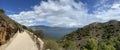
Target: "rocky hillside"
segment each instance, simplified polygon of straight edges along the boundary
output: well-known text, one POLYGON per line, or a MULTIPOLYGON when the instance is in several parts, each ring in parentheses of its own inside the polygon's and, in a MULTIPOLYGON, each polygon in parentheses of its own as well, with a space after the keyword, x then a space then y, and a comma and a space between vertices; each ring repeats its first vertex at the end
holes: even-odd
POLYGON ((10 39, 10 37, 11 37, 17 32, 18 28, 22 28, 21 25, 16 22, 8 17, 8 16, 5 15, 4 10, 0 9, 0 45, 5 44, 3 43, 8 42, 6 41, 10 39))
MULTIPOLYGON (((111 21, 104 23, 100 23, 96 22, 86 26, 82 28, 80 28, 75 31, 74 31, 71 33, 63 37, 60 41, 60 43, 64 43, 70 41, 72 41, 76 43, 76 47, 81 50, 120 50, 120 21, 112 20, 111 21)), ((62 46, 66 48, 70 46, 69 45, 63 44, 62 46)))

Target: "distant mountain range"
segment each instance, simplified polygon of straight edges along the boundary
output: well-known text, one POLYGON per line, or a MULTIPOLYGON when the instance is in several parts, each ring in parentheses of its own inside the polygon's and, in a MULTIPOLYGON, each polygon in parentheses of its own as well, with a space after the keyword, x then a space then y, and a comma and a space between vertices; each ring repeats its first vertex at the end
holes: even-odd
POLYGON ((56 39, 59 39, 65 35, 71 32, 76 30, 78 28, 70 28, 58 27, 53 27, 41 25, 37 25, 39 26, 31 26, 29 27, 33 29, 33 30, 37 29, 41 29, 45 34, 45 37, 48 38, 52 37, 56 39))

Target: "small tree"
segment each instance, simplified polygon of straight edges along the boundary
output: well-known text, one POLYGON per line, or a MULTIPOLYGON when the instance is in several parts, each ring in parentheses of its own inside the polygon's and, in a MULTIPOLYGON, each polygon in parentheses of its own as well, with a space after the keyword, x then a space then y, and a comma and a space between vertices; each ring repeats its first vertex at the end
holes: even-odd
POLYGON ((6 12, 2 9, 0 9, 0 12, 2 13, 6 12))

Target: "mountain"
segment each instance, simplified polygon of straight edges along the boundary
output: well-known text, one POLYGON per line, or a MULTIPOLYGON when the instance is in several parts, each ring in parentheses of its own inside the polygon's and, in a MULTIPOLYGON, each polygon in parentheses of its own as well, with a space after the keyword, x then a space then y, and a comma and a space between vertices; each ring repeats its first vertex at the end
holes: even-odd
MULTIPOLYGON (((71 33, 64 36, 59 42, 61 43, 65 43, 69 41, 72 41, 76 43, 76 47, 81 50, 120 50, 120 21, 112 20, 104 23, 100 23, 96 22, 86 26, 82 28, 80 28, 75 31, 71 32, 71 33)), ((65 44, 61 46, 68 48, 66 47, 69 47, 69 45, 67 44, 65 44)))
POLYGON ((47 38, 54 37, 55 39, 59 39, 65 35, 77 29, 78 28, 70 28, 58 27, 53 27, 41 25, 37 25, 39 26, 31 26, 29 27, 33 29, 33 30, 37 29, 41 29, 44 33, 46 38, 47 36, 47 38))

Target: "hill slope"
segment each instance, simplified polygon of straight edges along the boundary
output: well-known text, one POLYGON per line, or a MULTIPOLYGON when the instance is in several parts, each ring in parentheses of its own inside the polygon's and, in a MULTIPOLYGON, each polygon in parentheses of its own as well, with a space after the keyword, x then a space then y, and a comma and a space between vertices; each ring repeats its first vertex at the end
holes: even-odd
POLYGON ((3 43, 8 42, 6 41, 10 39, 10 37, 11 37, 17 32, 18 28, 22 28, 22 26, 13 20, 9 18, 9 17, 5 15, 3 10, 1 8, 0 11, 0 45, 5 44, 3 43))
POLYGON ((24 50, 28 49, 26 50, 42 50, 43 48, 43 46, 44 42, 38 37, 33 33, 29 31, 33 31, 31 29, 27 28, 27 27, 20 24, 11 19, 7 16, 5 15, 4 10, 0 9, 0 50, 19 50, 17 49, 22 50, 20 49, 24 50))
MULTIPOLYGON (((76 42, 76 47, 82 50, 120 50, 120 22, 119 21, 111 20, 111 21, 104 23, 98 23, 96 22, 86 26, 82 28, 77 29, 79 30, 74 31, 71 33, 63 37, 60 42, 64 43, 69 41, 73 41, 76 42)), ((63 47, 70 47, 67 45, 63 45, 63 47)))

